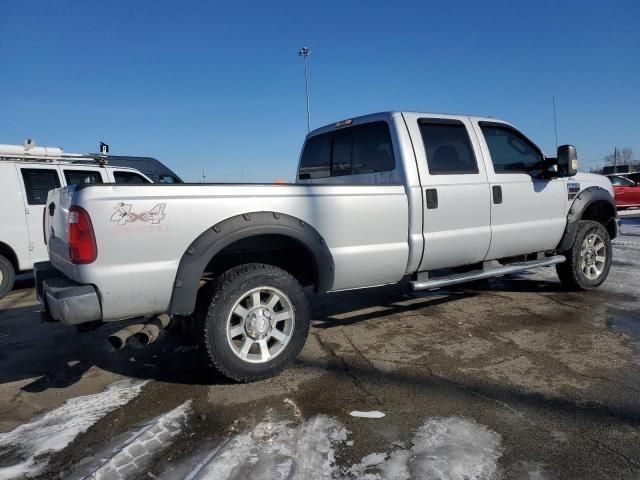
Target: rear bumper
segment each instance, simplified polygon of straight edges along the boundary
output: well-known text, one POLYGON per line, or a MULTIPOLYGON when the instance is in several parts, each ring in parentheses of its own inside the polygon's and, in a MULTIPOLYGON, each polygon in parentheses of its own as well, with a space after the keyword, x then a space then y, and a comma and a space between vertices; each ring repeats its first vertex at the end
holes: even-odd
POLYGON ((67 277, 56 269, 48 262, 41 262, 34 265, 34 272, 37 298, 44 307, 46 319, 59 321, 67 325, 76 325, 102 319, 100 302, 94 285, 79 284, 67 277))

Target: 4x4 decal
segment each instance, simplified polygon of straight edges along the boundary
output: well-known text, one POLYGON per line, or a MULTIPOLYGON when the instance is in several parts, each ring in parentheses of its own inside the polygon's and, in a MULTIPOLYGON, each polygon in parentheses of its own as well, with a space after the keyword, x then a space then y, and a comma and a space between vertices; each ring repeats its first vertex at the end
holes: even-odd
POLYGON ((114 206, 115 211, 109 220, 123 226, 128 223, 141 222, 145 222, 153 224, 159 224, 164 219, 166 214, 164 212, 166 205, 165 203, 157 203, 151 210, 138 213, 132 212, 132 204, 127 204, 120 202, 114 206))

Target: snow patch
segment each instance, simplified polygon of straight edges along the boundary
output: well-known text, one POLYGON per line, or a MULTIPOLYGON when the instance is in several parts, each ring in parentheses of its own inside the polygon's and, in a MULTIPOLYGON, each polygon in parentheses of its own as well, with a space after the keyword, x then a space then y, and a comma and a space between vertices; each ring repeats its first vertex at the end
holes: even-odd
POLYGON ((353 411, 349 414, 353 417, 364 418, 368 418, 375 419, 384 417, 386 415, 382 412, 378 411, 353 411))
POLYGON ((391 453, 375 453, 364 457, 360 463, 353 466, 348 472, 349 476, 361 480, 401 480, 429 478, 444 480, 470 480, 493 479, 497 477, 497 465, 501 452, 501 438, 499 434, 471 420, 457 417, 428 418, 416 432, 412 440, 412 447, 408 450, 397 450, 391 453))
POLYGON ((191 399, 172 410, 154 419, 131 435, 127 441, 113 450, 106 458, 102 459, 98 466, 90 468, 88 473, 79 476, 84 480, 124 480, 144 472, 145 468, 149 466, 155 454, 166 448, 177 435, 182 431, 191 410, 191 399))
POLYGON ((114 410, 126 404, 138 395, 146 382, 123 380, 111 384, 103 392, 79 397, 68 400, 59 407, 9 432, 0 434, 0 457, 16 458, 16 462, 11 465, 0 467, 0 478, 5 479, 31 477, 40 473, 48 465, 48 458, 42 458, 43 455, 60 451, 70 444, 78 435, 85 432, 102 418, 114 410))
POLYGON ((337 420, 321 414, 301 424, 286 420, 275 421, 267 418, 250 431, 244 432, 228 439, 202 459, 196 467, 186 476, 186 480, 209 480, 272 479, 306 478, 320 479, 331 479, 335 468, 334 445, 346 441, 348 430, 337 420))

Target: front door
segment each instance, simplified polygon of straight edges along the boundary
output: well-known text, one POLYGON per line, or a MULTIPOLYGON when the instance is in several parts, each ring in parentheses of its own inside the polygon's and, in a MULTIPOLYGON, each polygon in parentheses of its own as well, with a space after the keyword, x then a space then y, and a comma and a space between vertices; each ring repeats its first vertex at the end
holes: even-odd
POLYGON ((423 216, 424 253, 419 270, 423 271, 471 264, 483 261, 489 248, 491 236, 490 223, 490 197, 486 171, 481 159, 476 157, 478 146, 475 136, 470 134, 471 126, 469 120, 445 116, 429 116, 417 114, 405 114, 416 155, 424 197, 423 216))
POLYGON ((49 190, 57 188, 61 186, 60 178, 58 169, 54 166, 47 166, 35 164, 17 165, 18 173, 21 179, 23 188, 23 195, 29 240, 29 250, 31 263, 49 260, 46 246, 44 242, 43 225, 43 214, 49 190))
POLYGON ((561 239, 566 225, 566 220, 564 208, 567 198, 566 184, 562 178, 543 178, 544 168, 544 156, 536 146, 514 128, 502 123, 481 121, 474 124, 487 165, 488 178, 491 189, 491 245, 486 260, 501 258, 554 249, 561 239))

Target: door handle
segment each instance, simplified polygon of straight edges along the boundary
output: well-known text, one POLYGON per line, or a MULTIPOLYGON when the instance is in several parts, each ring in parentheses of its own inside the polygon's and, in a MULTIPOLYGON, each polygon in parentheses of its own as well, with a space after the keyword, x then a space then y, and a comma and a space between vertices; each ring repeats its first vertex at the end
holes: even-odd
POLYGON ((501 186, 497 185, 492 186, 493 203, 496 204, 501 204, 503 199, 502 196, 502 191, 501 186))
POLYGON ((438 198, 437 191, 434 187, 430 189, 426 189, 425 194, 426 192, 426 201, 427 209, 434 209, 438 208, 438 198))

